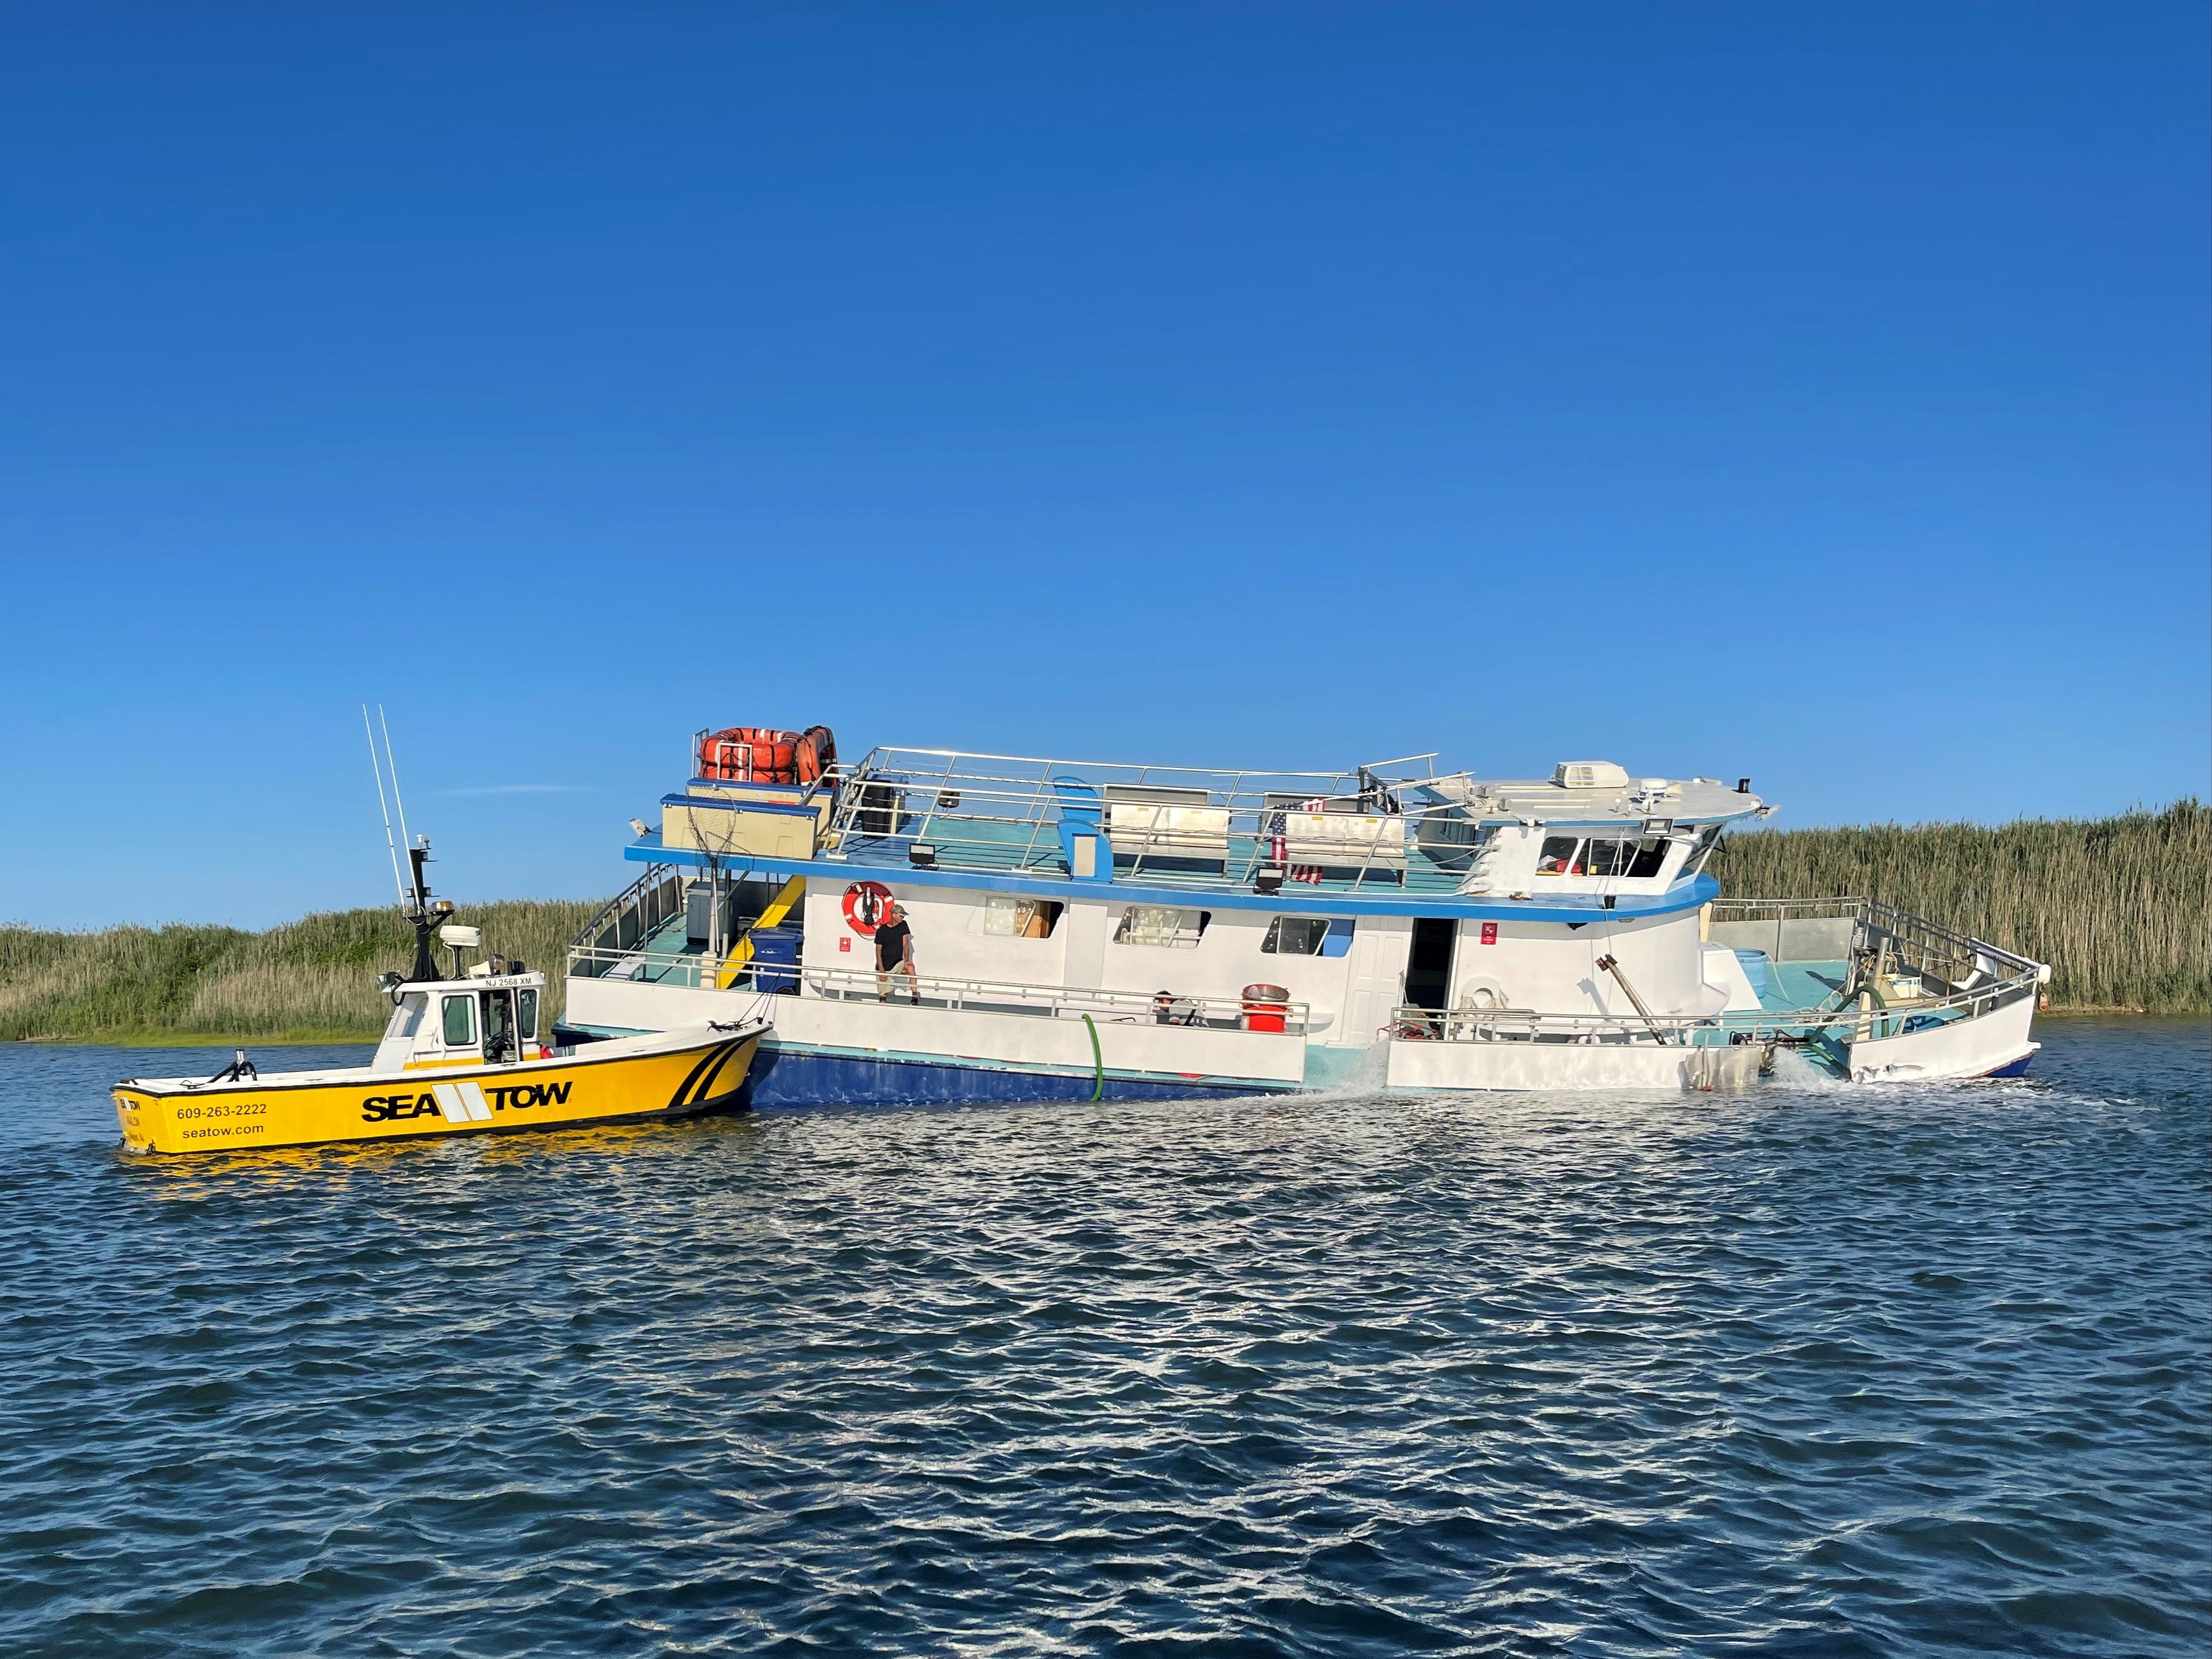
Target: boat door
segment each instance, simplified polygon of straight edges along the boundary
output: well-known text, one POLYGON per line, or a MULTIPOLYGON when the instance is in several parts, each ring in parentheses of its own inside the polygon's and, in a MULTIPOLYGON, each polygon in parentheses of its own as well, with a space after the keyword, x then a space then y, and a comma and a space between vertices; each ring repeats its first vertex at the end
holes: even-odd
POLYGON ((471 991, 442 989, 433 994, 434 1018, 417 1050, 417 1059, 427 1063, 451 1064, 473 1062, 482 1057, 477 1018, 477 996, 471 991))
POLYGON ((488 1063, 512 1062, 520 1058, 514 991, 508 989, 493 989, 483 993, 483 1057, 488 1063))
POLYGON ((1457 923, 1453 918, 1415 918, 1404 985, 1404 1000, 1407 1004, 1441 1011, 1448 1007, 1457 923))

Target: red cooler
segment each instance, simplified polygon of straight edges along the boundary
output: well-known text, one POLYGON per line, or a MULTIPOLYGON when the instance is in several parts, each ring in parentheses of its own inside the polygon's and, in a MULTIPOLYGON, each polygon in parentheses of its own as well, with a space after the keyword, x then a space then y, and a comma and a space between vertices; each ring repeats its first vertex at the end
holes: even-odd
POLYGON ((1242 995, 1243 1026, 1247 1031, 1278 1033, 1285 1032, 1289 1003, 1288 991, 1283 987, 1267 984, 1251 984, 1243 988, 1242 995))

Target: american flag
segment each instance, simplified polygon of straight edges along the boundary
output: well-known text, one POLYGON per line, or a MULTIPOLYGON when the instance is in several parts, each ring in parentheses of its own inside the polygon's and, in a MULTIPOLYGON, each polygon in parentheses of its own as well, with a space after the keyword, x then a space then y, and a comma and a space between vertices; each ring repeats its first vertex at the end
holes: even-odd
MULTIPOLYGON (((1286 814, 1279 810, 1272 816, 1271 826, 1270 861, 1279 866, 1285 865, 1287 857, 1287 845, 1285 829, 1286 814)), ((1302 864, 1287 868, 1287 880, 1317 884, 1322 880, 1322 868, 1316 865, 1302 864)), ((1304 802, 1301 809, 1310 814, 1322 811, 1325 804, 1323 799, 1315 798, 1304 802)))

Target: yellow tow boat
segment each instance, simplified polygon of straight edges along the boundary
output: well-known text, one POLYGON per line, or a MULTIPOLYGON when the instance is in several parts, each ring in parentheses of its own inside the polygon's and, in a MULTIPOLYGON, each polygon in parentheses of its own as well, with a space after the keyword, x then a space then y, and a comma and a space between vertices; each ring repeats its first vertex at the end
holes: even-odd
POLYGON ((417 930, 415 972, 386 974, 380 983, 395 1008, 374 1057, 366 1067, 262 1075, 244 1053, 213 1078, 124 1079, 113 1089, 125 1148, 132 1153, 183 1153, 485 1133, 695 1115, 733 1104, 769 1022, 755 1020, 615 1038, 563 1050, 539 1039, 545 975, 492 956, 464 971, 459 954, 482 944, 478 929, 450 924, 451 902, 431 903, 422 875, 428 847, 411 850, 416 884, 408 917, 417 930), (453 973, 439 974, 428 944, 433 926, 453 953, 453 973))

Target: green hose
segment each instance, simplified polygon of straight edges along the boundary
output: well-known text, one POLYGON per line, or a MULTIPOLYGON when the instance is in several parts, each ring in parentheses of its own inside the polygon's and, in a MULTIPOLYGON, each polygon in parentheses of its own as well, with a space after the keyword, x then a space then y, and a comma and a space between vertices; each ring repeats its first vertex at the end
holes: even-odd
POLYGON ((1094 1087, 1091 1100, 1095 1103, 1102 1099, 1103 1081, 1103 1056, 1094 1021, 1090 1014, 1085 1014, 1081 1016, 1089 1032, 1094 1056, 1094 1087))

